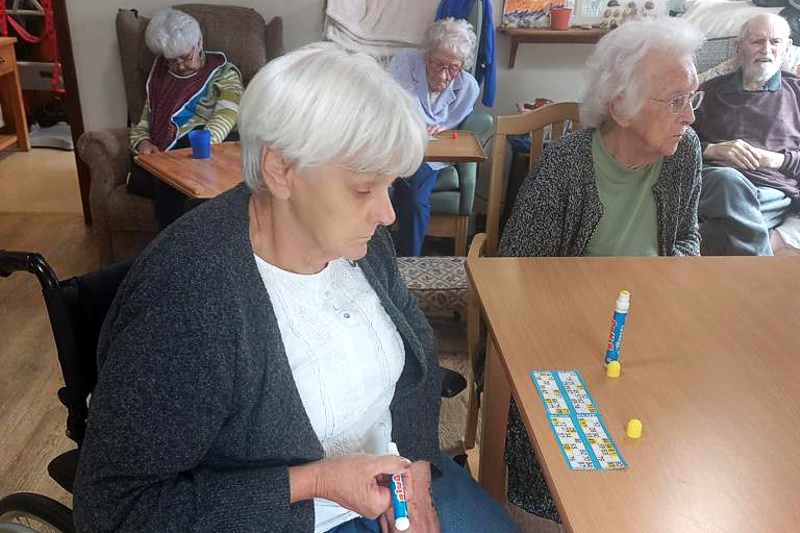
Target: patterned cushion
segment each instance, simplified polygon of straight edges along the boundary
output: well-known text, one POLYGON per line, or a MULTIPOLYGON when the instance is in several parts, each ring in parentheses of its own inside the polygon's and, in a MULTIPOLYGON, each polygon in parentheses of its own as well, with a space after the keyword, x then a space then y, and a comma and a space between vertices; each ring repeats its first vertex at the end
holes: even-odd
POLYGON ((419 305, 423 312, 453 311, 464 312, 466 308, 467 294, 467 279, 463 257, 398 257, 398 263, 401 274, 409 289, 416 297, 419 305))

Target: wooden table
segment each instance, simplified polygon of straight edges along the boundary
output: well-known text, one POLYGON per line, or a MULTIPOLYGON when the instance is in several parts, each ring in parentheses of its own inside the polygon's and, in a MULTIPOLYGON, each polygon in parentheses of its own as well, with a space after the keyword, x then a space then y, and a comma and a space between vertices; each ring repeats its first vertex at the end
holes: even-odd
POLYGON ((424 157, 424 161, 429 162, 446 162, 450 163, 465 162, 481 162, 487 159, 486 153, 475 135, 472 131, 464 130, 446 130, 434 136, 437 138, 428 142, 424 157))
POLYGON ((709 532, 798 531, 800 527, 800 357, 800 258, 707 257, 703 258, 628 258, 470 259, 467 266, 493 337, 487 361, 479 482, 498 500, 504 501, 503 445, 509 393, 516 399, 567 530, 581 532, 709 532), (545 418, 543 407, 527 371, 535 369, 574 369, 579 370, 629 468, 618 471, 570 471, 545 418), (602 362, 614 302, 619 289, 631 290, 631 306, 621 347, 622 376, 617 379, 605 378, 602 362), (641 418, 644 428, 641 440, 626 438, 624 427, 630 417, 641 418))
MULTIPOLYGON (((211 198, 233 187, 243 179, 241 164, 241 146, 238 141, 211 145, 211 157, 207 159, 194 159, 190 148, 134 156, 135 161, 141 166, 190 197, 201 199, 211 198)), ((468 161, 482 162, 487 159, 485 152, 473 132, 458 130, 456 139, 452 138, 452 131, 443 132, 437 136, 437 140, 429 142, 425 154, 425 161, 461 162, 468 161)))
POLYGON ((504 35, 511 36, 511 45, 509 59, 509 69, 514 68, 518 47, 520 43, 557 43, 580 44, 593 44, 598 42, 600 38, 609 31, 606 29, 594 28, 590 29, 576 28, 571 28, 567 30, 552 30, 544 28, 540 29, 536 28, 508 28, 500 27, 499 32, 504 35))
POLYGON ((16 143, 20 150, 27 151, 31 149, 25 111, 23 102, 19 75, 17 67, 14 45, 17 39, 9 37, 0 37, 0 108, 2 108, 3 118, 5 125, 0 131, 0 151, 16 143))
POLYGON ((140 155, 135 156, 135 161, 160 179, 168 183, 188 196, 200 199, 212 198, 236 185, 243 180, 241 157, 241 147, 238 141, 211 145, 211 157, 207 159, 194 159, 190 148, 140 155))

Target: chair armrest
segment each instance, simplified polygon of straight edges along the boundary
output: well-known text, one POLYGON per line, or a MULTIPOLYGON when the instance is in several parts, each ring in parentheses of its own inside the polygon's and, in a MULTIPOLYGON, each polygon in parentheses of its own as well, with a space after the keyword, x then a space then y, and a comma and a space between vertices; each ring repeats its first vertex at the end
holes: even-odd
POLYGON ((78 139, 77 148, 78 154, 90 170, 90 193, 89 198, 95 236, 101 261, 105 263, 113 262, 113 255, 111 235, 108 223, 107 210, 108 199, 112 191, 125 181, 132 164, 132 158, 128 146, 128 127, 86 132, 78 139))
POLYGON ((99 193, 105 198, 116 186, 124 183, 131 166, 132 158, 128 145, 129 128, 116 128, 112 129, 86 132, 79 137, 77 147, 79 156, 90 169, 91 177, 91 191, 99 193))
POLYGON ((487 237, 486 233, 479 233, 474 236, 472 241, 469 247, 467 259, 473 259, 485 256, 486 246, 486 241, 487 237))
POLYGON ((494 116, 481 110, 473 110, 473 112, 468 115, 460 125, 460 129, 472 131, 477 137, 479 141, 483 144, 491 133, 494 125, 494 116))
MULTIPOLYGON (((459 180, 459 189, 461 193, 459 207, 459 213, 468 215, 472 212, 476 188, 478 163, 457 163, 456 167, 459 180)), ((494 116, 481 110, 474 110, 460 125, 460 129, 471 131, 475 134, 479 142, 483 145, 485 145, 493 130, 494 124, 494 116)))

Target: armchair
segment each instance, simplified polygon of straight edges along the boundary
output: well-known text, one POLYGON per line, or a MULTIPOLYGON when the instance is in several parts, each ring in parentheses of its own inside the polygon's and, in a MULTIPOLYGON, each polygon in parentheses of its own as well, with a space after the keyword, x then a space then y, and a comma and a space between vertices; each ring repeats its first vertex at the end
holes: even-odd
MULTIPOLYGON (((128 128, 121 127, 105 130, 86 132, 79 138, 77 146, 78 154, 89 168, 91 177, 90 206, 100 258, 105 264, 136 256, 159 231, 151 200, 128 193, 125 182, 133 160, 128 148, 128 128)), ((174 7, 188 13, 199 21, 206 49, 223 51, 240 70, 246 85, 255 73, 269 60, 282 54, 283 42, 282 18, 276 16, 267 24, 258 12, 249 8, 230 6, 198 4, 182 4, 174 7)), ((115 20, 125 83, 128 122, 138 120, 145 100, 145 85, 149 71, 155 58, 145 45, 144 32, 149 20, 133 10, 120 9, 115 20)))

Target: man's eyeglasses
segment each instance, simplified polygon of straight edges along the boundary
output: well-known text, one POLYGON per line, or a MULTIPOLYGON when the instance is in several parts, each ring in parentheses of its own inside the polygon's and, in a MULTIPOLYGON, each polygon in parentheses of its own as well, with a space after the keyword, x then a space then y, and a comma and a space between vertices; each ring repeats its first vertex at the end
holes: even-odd
POLYGON ((669 106, 671 113, 676 114, 683 112, 687 105, 690 105, 692 110, 697 110, 703 101, 704 95, 704 91, 696 91, 688 94, 679 96, 671 100, 664 100, 655 98, 651 98, 651 100, 667 104, 669 106))
POLYGON ((446 71, 448 76, 452 78, 456 76, 461 72, 462 68, 462 64, 444 64, 436 60, 429 60, 429 66, 431 70, 435 73, 440 75, 442 73, 446 71))

